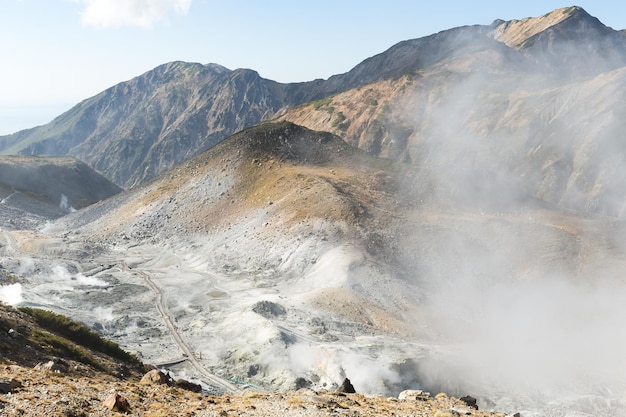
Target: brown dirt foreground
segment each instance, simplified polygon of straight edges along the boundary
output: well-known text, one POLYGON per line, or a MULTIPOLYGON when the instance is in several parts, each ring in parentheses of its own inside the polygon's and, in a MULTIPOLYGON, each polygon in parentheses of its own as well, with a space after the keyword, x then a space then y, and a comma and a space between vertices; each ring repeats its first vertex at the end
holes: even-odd
POLYGON ((399 400, 394 398, 314 391, 306 389, 288 393, 245 392, 240 395, 210 396, 164 385, 144 385, 137 381, 108 381, 96 378, 76 377, 14 365, 0 365, 0 385, 9 381, 17 382, 20 386, 7 394, 0 394, 0 416, 44 416, 48 417, 111 416, 233 416, 412 416, 447 417, 466 415, 480 417, 505 415, 471 409, 458 399, 450 398, 442 394, 423 400, 399 400), (127 400, 130 410, 125 413, 105 408, 105 400, 114 393, 118 393, 127 400))

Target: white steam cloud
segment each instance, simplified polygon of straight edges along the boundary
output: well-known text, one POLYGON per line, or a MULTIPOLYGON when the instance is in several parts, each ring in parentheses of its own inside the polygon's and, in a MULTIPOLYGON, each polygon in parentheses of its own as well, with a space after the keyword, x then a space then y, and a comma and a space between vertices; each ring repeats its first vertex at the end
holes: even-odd
POLYGON ((77 210, 76 209, 70 205, 68 197, 64 194, 62 194, 61 197, 60 203, 60 207, 61 209, 69 212, 73 212, 77 210))
POLYGON ((16 284, 12 284, 4 286, 0 286, 0 301, 9 305, 14 306, 19 304, 23 301, 22 292, 22 288, 21 284, 17 283, 16 284))
POLYGON ((172 14, 184 15, 188 13, 192 0, 81 0, 80 2, 85 5, 81 18, 83 25, 101 28, 122 27, 127 26, 131 27, 150 28, 159 23, 168 21, 168 17, 172 14))
POLYGON ((53 282, 64 283, 70 286, 74 286, 74 284, 81 285, 99 287, 105 287, 109 285, 107 282, 92 276, 88 277, 80 273, 74 275, 69 272, 66 268, 61 265, 56 265, 52 267, 50 278, 53 282))
POLYGON ((19 265, 16 272, 18 276, 28 276, 34 273, 35 271, 35 264, 32 258, 28 257, 23 257, 19 259, 19 265))
MULTIPOLYGON (((426 117, 409 103, 404 110, 408 121, 414 117, 416 176, 406 190, 419 196, 424 222, 416 227, 405 245, 415 264, 415 282, 426 291, 418 319, 429 328, 426 336, 433 339, 432 358, 418 358, 421 388, 494 400, 508 398, 517 403, 510 411, 521 411, 523 416, 625 415, 626 381, 625 367, 626 335, 620 330, 626 318, 626 285, 623 278, 625 225, 617 217, 624 200, 624 166, 611 162, 624 156, 621 143, 609 129, 589 139, 585 136, 590 130, 570 128, 584 119, 591 126, 598 120, 586 105, 573 106, 569 87, 549 91, 557 97, 548 100, 541 84, 533 85, 530 78, 524 88, 533 92, 532 98, 517 99, 514 85, 507 91, 488 77, 464 74, 446 81, 435 100, 423 104, 429 113, 426 117), (497 127, 485 127, 483 113, 493 117, 500 114, 497 127), (488 98, 496 96, 509 102, 499 111, 488 98), (607 187, 615 190, 598 197, 607 187), (611 166, 611 176, 602 174, 611 166), (589 178, 589 186, 580 178, 589 178)), ((583 84, 579 89, 593 98, 595 89, 583 84)))
POLYGON ((378 394, 386 391, 386 384, 399 382, 399 377, 389 364, 392 363, 391 359, 387 360, 382 357, 373 358, 361 353, 345 349, 329 349, 317 346, 312 346, 301 344, 296 344, 288 348, 289 368, 299 375, 304 375, 308 372, 313 372, 320 378, 319 385, 331 387, 342 382, 345 377, 349 378, 357 391, 366 394, 378 394))

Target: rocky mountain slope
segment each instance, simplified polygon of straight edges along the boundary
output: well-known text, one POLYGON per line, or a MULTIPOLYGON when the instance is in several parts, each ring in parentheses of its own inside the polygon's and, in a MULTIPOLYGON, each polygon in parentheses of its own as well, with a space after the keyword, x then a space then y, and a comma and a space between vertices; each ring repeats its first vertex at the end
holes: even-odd
MULTIPOLYGON (((504 107, 515 91, 524 94, 528 88, 531 93, 541 86, 547 89, 560 87, 569 82, 583 82, 602 73, 622 67, 626 61, 625 34, 606 27, 579 7, 570 7, 536 18, 451 29, 427 37, 401 42, 383 53, 367 59, 347 73, 311 82, 282 84, 261 78, 255 71, 240 69, 232 71, 215 64, 205 65, 177 62, 166 64, 84 101, 46 125, 0 138, 0 153, 72 155, 86 162, 114 182, 127 188, 144 181, 209 148, 236 131, 274 117, 296 105, 355 88, 367 91, 374 87, 362 87, 371 83, 393 83, 398 90, 404 85, 403 77, 424 81, 419 90, 411 90, 416 98, 437 97, 443 85, 467 84, 468 77, 472 80, 469 94, 477 93, 485 87, 479 83, 492 79, 505 90, 502 94, 482 94, 480 120, 468 120, 470 124, 491 125, 497 123, 503 112, 523 112, 519 117, 528 118, 526 110, 504 107)), ((317 129, 334 130, 354 124, 346 138, 352 143, 362 142, 373 154, 402 154, 413 129, 381 119, 385 114, 406 119, 411 113, 411 127, 421 123, 420 103, 414 103, 417 108, 405 107, 400 114, 382 105, 370 123, 351 119, 346 112, 338 111, 334 117, 329 116, 325 126, 309 126, 317 129)), ((352 105, 363 109, 363 102, 357 99, 352 105)), ((323 102, 317 102, 304 109, 318 108, 323 102)), ((450 108, 451 112, 463 112, 464 108, 450 108)), ((456 87, 450 91, 466 95, 456 87)), ((430 131, 429 138, 438 133, 430 131)))
MULTIPOLYGON (((458 48, 445 48, 458 53, 438 60, 436 65, 340 93, 319 101, 294 108, 280 118, 318 130, 330 131, 374 155, 410 163, 418 167, 422 180, 440 189, 440 200, 463 202, 469 200, 496 200, 499 205, 518 205, 520 195, 527 195, 564 210, 589 215, 621 216, 626 202, 626 185, 621 167, 626 157, 619 132, 624 129, 623 85, 624 73, 624 34, 606 27, 578 7, 557 10, 542 17, 508 22, 495 22, 485 36, 509 44, 520 56, 505 47, 489 47, 480 51, 464 48, 458 40, 458 48)), ((458 35, 464 42, 469 39, 458 30, 458 35)), ((479 44, 473 40, 469 44, 475 46, 479 44)))
POLYGON ((83 163, 72 157, 64 157, 0 156, 0 226, 7 228, 29 228, 48 220, 60 217, 73 210, 79 209, 109 197, 121 191, 121 189, 83 163))

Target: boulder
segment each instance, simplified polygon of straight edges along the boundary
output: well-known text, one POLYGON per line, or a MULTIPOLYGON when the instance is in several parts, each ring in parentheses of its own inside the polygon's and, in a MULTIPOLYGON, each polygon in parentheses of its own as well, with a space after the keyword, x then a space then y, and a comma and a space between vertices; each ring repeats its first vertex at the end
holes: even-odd
POLYGON ((356 393, 356 391, 350 380, 347 378, 345 378, 341 385, 338 389, 337 392, 346 393, 356 393))
POLYGON ((458 399, 467 405, 467 406, 472 408, 476 410, 478 410, 477 399, 473 397, 469 396, 465 396, 458 399))
POLYGON ((189 391, 195 392, 198 393, 202 392, 202 388, 201 385, 182 379, 179 379, 175 381, 174 385, 179 388, 189 391))
POLYGON ((104 406, 110 410, 119 412, 124 413, 128 413, 132 410, 127 400, 122 396, 119 393, 115 392, 108 397, 103 403, 104 406))
POLYGON ((266 318, 270 318, 285 315, 287 310, 281 305, 267 300, 263 300, 258 302, 253 306, 252 311, 266 318))
POLYGON ((431 397, 430 393, 420 390, 407 390, 403 391, 399 394, 398 399, 401 400, 424 401, 430 399, 431 397))
POLYGON ((154 369, 145 374, 142 378, 140 382, 141 384, 150 385, 172 385, 173 383, 172 379, 167 375, 161 371, 154 369))
POLYGON ((13 392, 13 391, 22 387, 22 385, 18 380, 12 379, 10 380, 0 380, 0 393, 3 394, 8 394, 13 392))
POLYGON ((457 406, 450 408, 450 411, 457 413, 459 415, 472 415, 475 410, 475 409, 469 407, 461 406, 457 406))
POLYGON ((55 372, 57 373, 66 372, 68 367, 67 362, 62 361, 51 360, 45 363, 39 363, 33 368, 39 371, 46 372, 55 372))

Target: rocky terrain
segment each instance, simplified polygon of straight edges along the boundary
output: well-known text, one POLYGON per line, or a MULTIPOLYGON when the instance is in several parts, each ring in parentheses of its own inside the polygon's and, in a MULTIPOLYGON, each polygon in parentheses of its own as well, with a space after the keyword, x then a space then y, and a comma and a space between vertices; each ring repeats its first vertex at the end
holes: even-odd
MULTIPOLYGON (((202 386, 208 397, 117 381, 114 390, 127 398, 134 413, 174 413, 162 403, 178 396, 198 415, 290 413, 456 415, 477 412, 444 395, 412 402, 389 400, 408 388, 477 399, 478 408, 532 416, 624 415, 626 391, 621 363, 626 341, 617 330, 626 319, 624 269, 626 258, 622 212, 626 195, 620 134, 622 120, 623 32, 608 28, 579 8, 573 6, 535 18, 451 29, 425 38, 402 42, 345 74, 309 83, 281 85, 262 79, 252 71, 182 63, 167 64, 86 101, 47 125, 0 139, 7 152, 53 151, 62 144, 62 154, 99 149, 86 160, 128 190, 44 224, 45 211, 23 210, 20 226, 0 228, 0 299, 9 304, 43 308, 67 315, 114 341, 144 361, 202 386), (359 395, 335 394, 348 377, 359 395)), ((85 408, 96 414, 104 396, 88 390, 85 408)), ((7 370, 41 382, 29 367, 13 363, 7 370)), ((9 185, 3 203, 14 201, 9 185)))
POLYGON ((169 375, 145 366, 110 342, 99 338, 94 332, 64 317, 44 312, 25 309, 19 311, 0 304, 0 321, 2 357, 0 365, 0 416, 108 416, 118 414, 164 416, 172 415, 189 416, 265 416, 273 414, 304 416, 356 414, 366 416, 388 415, 398 413, 429 416, 433 415, 444 416, 456 413, 478 416, 504 416, 500 414, 477 411, 470 397, 459 400, 440 394, 435 396, 419 391, 406 391, 399 399, 379 396, 366 396, 355 393, 348 384, 335 391, 315 391, 308 389, 287 393, 274 393, 248 388, 239 395, 212 395, 203 391, 200 385, 180 379, 175 380, 169 375))

